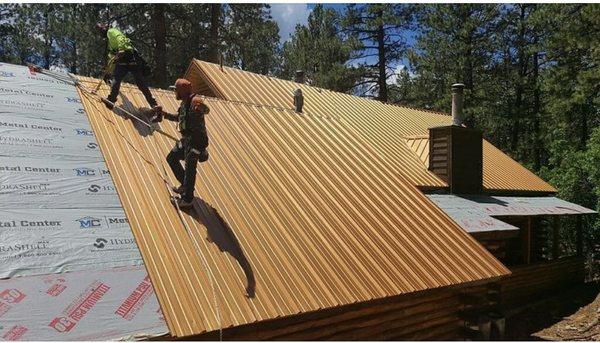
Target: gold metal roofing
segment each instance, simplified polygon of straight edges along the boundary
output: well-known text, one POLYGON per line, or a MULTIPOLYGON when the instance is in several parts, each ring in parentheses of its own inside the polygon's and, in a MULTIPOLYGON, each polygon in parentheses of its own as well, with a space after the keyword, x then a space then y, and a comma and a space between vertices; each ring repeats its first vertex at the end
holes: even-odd
MULTIPOLYGON (((224 99, 254 103, 284 108, 293 108, 292 92, 299 87, 303 90, 305 111, 319 115, 345 119, 371 146, 388 160, 415 185, 425 188, 434 188, 447 187, 446 183, 426 168, 416 153, 404 142, 404 137, 428 135, 428 127, 447 125, 451 125, 451 117, 440 113, 382 103, 377 101, 300 84, 293 82, 251 73, 194 59, 185 76, 198 86, 197 91, 217 96, 224 99)), ((488 142, 484 139, 483 154, 483 190, 494 191, 557 192, 554 188, 488 142)))
MULTIPOLYGON (((344 119, 313 113, 310 106, 302 116, 288 110, 205 98, 211 111, 206 120, 210 141, 210 160, 198 166, 196 211, 182 214, 191 231, 193 240, 187 235, 161 178, 161 164, 166 167, 165 157, 173 145, 172 141, 106 109, 101 103, 82 94, 83 102, 129 220, 171 332, 175 336, 185 336, 305 312, 421 290, 499 277, 510 272, 506 268, 402 176, 394 172, 394 166, 380 157, 357 131, 344 119), (211 270, 215 278, 216 307, 209 275, 211 270), (194 244, 198 244, 201 254, 195 253, 194 244), (209 268, 202 267, 205 260, 209 268)), ((137 89, 123 84, 121 103, 131 110, 147 105, 137 89)), ((175 112, 178 105, 171 91, 152 90, 158 101, 167 111, 175 112)), ((161 127, 169 134, 178 135, 173 122, 162 122, 161 127)), ((90 88, 97 80, 81 78, 90 88)), ((168 178, 173 184, 176 180, 168 169, 168 178)), ((99 93, 106 95, 108 90, 104 86, 99 93)))

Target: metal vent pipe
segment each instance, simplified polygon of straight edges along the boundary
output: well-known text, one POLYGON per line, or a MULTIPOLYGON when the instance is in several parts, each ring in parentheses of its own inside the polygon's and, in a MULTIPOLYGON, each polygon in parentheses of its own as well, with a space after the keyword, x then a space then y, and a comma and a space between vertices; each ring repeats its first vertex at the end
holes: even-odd
POLYGON ((299 113, 302 113, 303 109, 304 98, 302 92, 303 91, 299 88, 294 91, 294 99, 295 111, 299 113))
POLYGON ((461 83, 457 83, 452 85, 452 121, 453 119, 452 125, 458 126, 462 126, 463 122, 463 92, 465 85, 461 83))

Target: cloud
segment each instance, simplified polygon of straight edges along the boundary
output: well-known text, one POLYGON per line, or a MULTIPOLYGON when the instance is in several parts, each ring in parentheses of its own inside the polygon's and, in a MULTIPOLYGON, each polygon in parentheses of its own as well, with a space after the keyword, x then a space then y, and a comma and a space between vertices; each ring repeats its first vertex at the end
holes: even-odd
POLYGON ((281 43, 289 40, 290 36, 294 31, 296 24, 307 25, 308 17, 311 11, 307 3, 301 4, 287 3, 279 4, 275 4, 271 4, 271 14, 274 20, 279 24, 280 33, 279 31, 281 43))
POLYGON ((402 64, 398 64, 400 65, 397 65, 394 71, 394 74, 390 75, 387 80, 387 84, 390 85, 395 85, 397 81, 398 77, 402 73, 405 68, 406 70, 406 66, 402 64))
POLYGON ((416 74, 405 65, 403 64, 398 64, 394 70, 394 74, 390 75, 387 80, 387 84, 390 85, 395 85, 401 73, 408 72, 408 75, 410 79, 416 78, 416 74))

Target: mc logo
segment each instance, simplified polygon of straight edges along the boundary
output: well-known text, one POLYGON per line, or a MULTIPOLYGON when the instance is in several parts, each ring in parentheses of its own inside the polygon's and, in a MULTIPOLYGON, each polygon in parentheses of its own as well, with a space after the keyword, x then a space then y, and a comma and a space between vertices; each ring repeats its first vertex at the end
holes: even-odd
POLYGON ((106 239, 102 238, 97 238, 94 244, 93 245, 97 248, 101 249, 105 247, 106 243, 108 243, 108 241, 106 239))
POLYGON ((96 149, 98 146, 98 144, 93 142, 91 142, 87 144, 87 147, 90 149, 96 149))
POLYGON ((88 189, 90 192, 96 193, 102 188, 98 185, 92 184, 88 189))
POLYGON ((96 174, 95 170, 88 168, 76 168, 72 170, 74 170, 76 174, 76 176, 95 176, 96 174))
POLYGON ((81 103, 81 100, 77 98, 67 97, 65 97, 66 101, 66 102, 71 103, 81 103))
POLYGON ((93 136, 93 132, 89 130, 85 129, 75 129, 76 134, 78 135, 89 136, 93 136))
POLYGON ((86 111, 82 108, 80 108, 76 110, 76 113, 79 114, 84 114, 85 112, 86 111))
POLYGON ((87 216, 76 220, 80 223, 80 228, 85 229, 102 226, 101 225, 101 219, 96 218, 87 216))

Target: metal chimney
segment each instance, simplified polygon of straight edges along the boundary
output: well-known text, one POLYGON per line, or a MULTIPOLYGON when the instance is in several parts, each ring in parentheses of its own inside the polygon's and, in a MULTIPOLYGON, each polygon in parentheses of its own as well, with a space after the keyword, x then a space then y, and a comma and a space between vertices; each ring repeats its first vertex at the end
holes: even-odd
POLYGON ((457 194, 481 194, 483 186, 482 132, 474 128, 463 127, 463 94, 464 84, 458 83, 452 85, 452 125, 429 128, 429 165, 428 169, 448 184, 450 193, 457 194))
POLYGON ((463 122, 463 94, 464 84, 460 83, 452 84, 452 118, 453 120, 452 125, 457 126, 462 126, 463 122))

